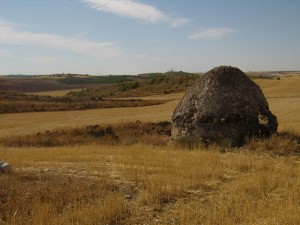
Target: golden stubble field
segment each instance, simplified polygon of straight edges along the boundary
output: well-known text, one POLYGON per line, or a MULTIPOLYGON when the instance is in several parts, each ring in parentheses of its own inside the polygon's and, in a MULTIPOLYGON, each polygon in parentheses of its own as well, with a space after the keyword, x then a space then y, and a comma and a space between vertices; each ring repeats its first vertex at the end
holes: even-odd
MULTIPOLYGON (((124 224, 180 224, 185 225, 208 224, 212 225, 251 224, 292 224, 300 224, 300 161, 299 154, 289 154, 288 151, 297 149, 297 144, 287 139, 275 137, 266 142, 255 140, 242 149, 229 149, 213 146, 206 148, 200 146, 192 149, 170 143, 158 146, 151 143, 129 144, 124 145, 112 144, 103 145, 91 144, 57 147, 5 147, 0 145, 0 159, 12 163, 13 173, 0 175, 0 224, 124 224)), ((155 121, 170 120, 171 114, 182 94, 151 96, 146 98, 167 98, 171 101, 163 105, 147 107, 60 112, 10 114, 0 115, 0 136, 22 135, 60 128, 83 126, 94 124, 116 124, 129 121, 155 121)), ((279 119, 280 130, 288 128, 300 132, 300 75, 276 80, 256 80, 266 95, 272 111, 279 119)))

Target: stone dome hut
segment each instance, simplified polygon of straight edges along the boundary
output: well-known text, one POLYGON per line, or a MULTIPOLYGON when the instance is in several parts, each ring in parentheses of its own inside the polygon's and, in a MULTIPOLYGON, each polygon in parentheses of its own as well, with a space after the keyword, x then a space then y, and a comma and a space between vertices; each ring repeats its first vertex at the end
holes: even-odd
POLYGON ((205 142, 229 143, 235 146, 242 145, 247 137, 259 136, 262 137, 267 137, 276 132, 278 126, 276 117, 270 112, 268 104, 260 88, 238 68, 227 66, 219 66, 202 75, 195 85, 188 89, 185 95, 178 105, 173 113, 171 129, 172 139, 180 141, 205 142))

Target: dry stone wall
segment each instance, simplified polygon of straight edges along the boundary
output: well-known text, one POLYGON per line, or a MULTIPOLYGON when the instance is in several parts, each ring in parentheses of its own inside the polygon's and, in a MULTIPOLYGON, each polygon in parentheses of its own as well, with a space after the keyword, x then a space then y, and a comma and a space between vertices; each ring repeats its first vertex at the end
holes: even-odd
POLYGON ((234 145, 241 145, 247 137, 257 136, 266 137, 277 131, 277 120, 270 110, 267 102, 260 88, 238 68, 227 66, 223 66, 212 69, 202 76, 194 86, 188 89, 185 95, 174 111, 172 118, 172 126, 171 130, 173 140, 186 141, 222 142, 227 141, 234 145))

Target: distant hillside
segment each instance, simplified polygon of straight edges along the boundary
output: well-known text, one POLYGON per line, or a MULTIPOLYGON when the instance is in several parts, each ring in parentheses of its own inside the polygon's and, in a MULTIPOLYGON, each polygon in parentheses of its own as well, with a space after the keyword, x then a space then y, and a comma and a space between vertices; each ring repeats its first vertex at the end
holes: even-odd
POLYGON ((56 111, 79 110, 102 108, 127 107, 136 107, 154 105, 161 104, 166 101, 154 100, 128 99, 108 99, 89 96, 69 96, 55 97, 38 95, 26 94, 18 92, 10 91, 0 91, 0 114, 5 113, 37 112, 48 111, 56 111))
POLYGON ((94 76, 78 74, 54 74, 52 75, 37 75, 33 76, 27 75, 16 75, 0 76, 0 90, 18 91, 25 92, 35 92, 48 91, 67 90, 71 90, 84 88, 88 88, 99 87, 106 84, 111 84, 120 82, 130 80, 130 76, 94 76))
POLYGON ((98 90, 100 95, 107 96, 117 96, 119 92, 124 96, 125 92, 129 95, 133 95, 131 89, 139 89, 144 95, 150 92, 155 93, 164 91, 171 93, 184 90, 184 86, 189 86, 192 80, 194 80, 197 75, 183 72, 168 72, 166 73, 152 73, 136 75, 137 76, 129 75, 117 75, 97 76, 93 76, 85 74, 60 74, 28 76, 22 75, 18 75, 0 76, 0 90, 18 91, 25 92, 33 92, 80 89, 85 88, 98 90), (143 90, 144 86, 150 86, 143 90))
POLYGON ((27 78, 33 76, 31 75, 25 75, 21 74, 18 74, 14 75, 0 75, 0 79, 1 77, 6 78, 27 78))
POLYGON ((65 84, 71 85, 86 84, 110 84, 133 80, 133 76, 127 75, 119 75, 99 76, 77 76, 69 75, 59 80, 60 83, 65 84))
MULTIPOLYGON (((156 94, 180 92, 185 91, 187 87, 191 86, 199 76, 202 73, 188 73, 181 71, 171 71, 164 73, 147 73, 136 75, 117 75, 93 76, 86 74, 62 74, 40 75, 12 75, 0 76, 0 90, 5 90, 27 92, 35 92, 67 90, 89 89, 89 95, 92 91, 96 95, 104 96, 123 97, 156 94)), ((298 73, 294 71, 271 71, 269 72, 247 72, 247 75, 253 79, 279 79, 284 76, 289 76, 298 73)), ((83 92, 79 94, 85 94, 83 92)))
POLYGON ((68 89, 70 90, 78 88, 78 87, 63 84, 54 79, 47 78, 31 77, 32 76, 27 77, 19 76, 20 77, 8 76, 3 76, 1 77, 0 78, 0 90, 16 91, 27 92, 46 91, 59 90, 63 90, 68 89))
POLYGON ((199 75, 191 73, 179 72, 169 72, 165 73, 154 73, 142 74, 135 76, 127 77, 131 79, 122 81, 109 85, 104 86, 97 88, 91 88, 79 91, 72 91, 67 95, 74 96, 82 96, 105 97, 135 97, 152 95, 159 94, 165 94, 176 93, 185 91, 187 87, 189 87, 194 84, 197 79, 199 75))

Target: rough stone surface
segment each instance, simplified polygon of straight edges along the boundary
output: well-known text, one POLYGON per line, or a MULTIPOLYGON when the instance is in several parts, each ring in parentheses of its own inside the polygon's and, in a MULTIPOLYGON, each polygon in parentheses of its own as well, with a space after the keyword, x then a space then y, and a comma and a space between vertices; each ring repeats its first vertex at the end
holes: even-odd
POLYGON ((227 141, 234 145, 240 145, 244 143, 245 138, 255 136, 260 136, 267 137, 277 131, 277 118, 270 112, 268 104, 260 88, 238 68, 227 66, 221 66, 213 69, 202 76, 193 87, 189 88, 181 101, 177 106, 172 117, 171 133, 174 140, 185 141, 193 141, 216 142, 222 143, 227 141))
POLYGON ((0 172, 3 173, 8 173, 12 171, 12 168, 10 164, 9 163, 5 163, 1 165, 0 168, 0 172))

